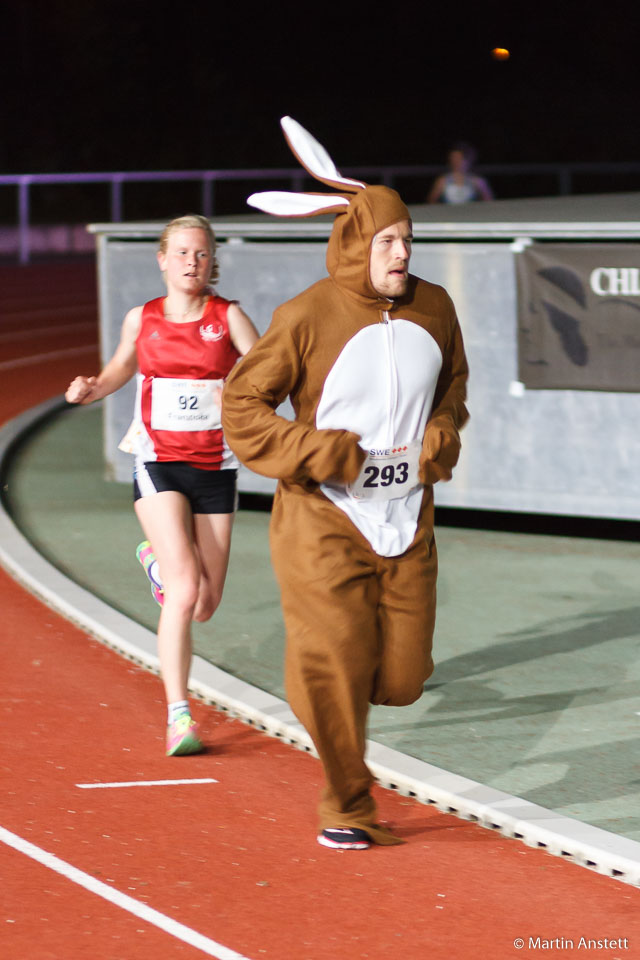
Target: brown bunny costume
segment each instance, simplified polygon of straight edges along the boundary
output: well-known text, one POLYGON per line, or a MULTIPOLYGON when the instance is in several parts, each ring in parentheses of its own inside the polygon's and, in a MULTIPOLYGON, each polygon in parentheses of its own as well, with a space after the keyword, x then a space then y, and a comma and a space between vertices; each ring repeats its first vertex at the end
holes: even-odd
MULTIPOLYGON (((276 310, 269 329, 230 375, 223 394, 223 427, 227 441, 241 461, 259 473, 279 479, 271 522, 272 559, 280 587, 287 634, 286 685, 291 707, 312 736, 325 769, 326 787, 320 805, 320 829, 341 827, 363 829, 375 843, 401 842, 376 823, 376 807, 370 793, 372 778, 364 759, 368 704, 405 705, 417 700, 432 669, 431 646, 435 618, 437 558, 433 529, 433 482, 449 478, 459 455, 459 430, 468 418, 464 403, 468 368, 453 303, 443 288, 409 275, 406 293, 393 301, 379 295, 371 284, 369 269, 372 240, 378 233, 410 217, 398 194, 385 187, 356 184, 309 162, 310 173, 342 188, 342 195, 308 197, 319 213, 334 196, 340 204, 327 252, 328 276, 276 310), (274 410, 289 395, 295 412, 294 423, 278 416, 274 410)), ((296 125, 287 129, 290 138, 309 135, 296 125)), ((304 137, 293 146, 298 156, 304 151, 304 137)), ((265 209, 280 211, 277 199, 265 209)))

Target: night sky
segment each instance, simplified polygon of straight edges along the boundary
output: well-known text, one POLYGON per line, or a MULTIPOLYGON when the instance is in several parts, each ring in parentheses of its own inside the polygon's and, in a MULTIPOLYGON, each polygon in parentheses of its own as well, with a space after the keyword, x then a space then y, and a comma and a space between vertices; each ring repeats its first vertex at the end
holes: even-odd
POLYGON ((529 3, 515 0, 474 5, 388 2, 374 15, 366 4, 327 6, 285 2, 253 8, 239 0, 223 3, 91 2, 87 0, 15 0, 2 4, 0 61, 1 101, 0 169, 2 173, 289 166, 293 163, 278 129, 278 117, 287 112, 308 127, 329 149, 338 165, 440 163, 453 140, 466 139, 477 145, 480 161, 640 160, 638 127, 639 75, 638 2, 529 3), (512 56, 504 63, 493 61, 490 52, 495 46, 509 47, 512 56))

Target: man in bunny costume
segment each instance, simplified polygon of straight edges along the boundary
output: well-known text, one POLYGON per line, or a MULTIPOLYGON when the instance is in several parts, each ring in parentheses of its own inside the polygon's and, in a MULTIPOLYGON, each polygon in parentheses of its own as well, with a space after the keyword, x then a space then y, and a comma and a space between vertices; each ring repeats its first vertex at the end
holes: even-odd
POLYGON ((337 214, 327 251, 328 276, 276 310, 269 329, 230 375, 223 394, 223 425, 227 441, 240 460, 256 472, 279 479, 271 521, 272 559, 280 587, 287 634, 286 681, 290 705, 312 737, 323 764, 327 783, 320 804, 319 842, 330 847, 353 849, 403 842, 378 824, 371 791, 372 776, 364 761, 368 703, 397 706, 415 702, 433 668, 431 649, 435 618, 437 558, 433 529, 433 482, 449 479, 460 450, 459 432, 468 416, 465 406, 467 365, 455 310, 446 290, 408 274, 411 234, 410 213, 395 191, 342 178, 324 149, 290 117, 281 122, 293 152, 313 176, 341 190, 341 194, 260 194, 248 199, 255 207, 281 215, 337 214), (296 421, 284 420, 274 410, 290 395, 296 421))

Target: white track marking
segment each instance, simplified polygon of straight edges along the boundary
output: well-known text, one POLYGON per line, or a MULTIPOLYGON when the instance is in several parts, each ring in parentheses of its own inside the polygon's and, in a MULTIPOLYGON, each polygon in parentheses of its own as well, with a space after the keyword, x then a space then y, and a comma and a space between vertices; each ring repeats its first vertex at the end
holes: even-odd
POLYGON ((24 367, 68 356, 80 355, 84 353, 94 352, 97 348, 95 344, 70 348, 13 359, 8 361, 0 362, 0 371, 24 367))
POLYGON ((218 783, 218 781, 212 778, 204 778, 200 779, 184 779, 166 780, 146 781, 114 782, 75 784, 76 787, 82 789, 95 789, 118 788, 160 786, 201 784, 218 783))
POLYGON ((29 857, 73 882, 178 939, 200 950, 207 955, 222 960, 248 960, 248 958, 230 949, 124 894, 64 861, 5 829, 0 826, 0 840, 17 851, 29 857))

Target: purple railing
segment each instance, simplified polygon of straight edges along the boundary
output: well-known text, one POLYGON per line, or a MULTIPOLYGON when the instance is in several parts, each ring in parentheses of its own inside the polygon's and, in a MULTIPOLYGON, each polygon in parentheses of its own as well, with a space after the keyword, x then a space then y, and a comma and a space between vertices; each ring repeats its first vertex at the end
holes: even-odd
POLYGON ((110 183, 110 220, 115 223, 123 220, 123 184, 144 182, 201 181, 201 212, 210 218, 214 212, 214 185, 216 181, 241 180, 287 179, 294 190, 299 190, 306 176, 304 170, 276 169, 267 171, 263 170, 224 170, 91 173, 0 175, 0 186, 16 186, 18 190, 18 206, 19 260, 21 264, 28 263, 30 258, 29 232, 31 224, 31 187, 35 185, 68 185, 110 183))
MULTIPOLYGON (((21 264, 28 263, 30 258, 31 188, 36 185, 62 185, 92 183, 110 183, 111 222, 117 223, 123 221, 123 187, 125 183, 188 181, 199 181, 201 185, 201 213, 211 218, 215 213, 215 182, 238 180, 253 181, 252 189, 265 180, 286 180, 294 191, 303 189, 308 176, 301 168, 271 169, 261 169, 90 173, 1 175, 0 186, 15 186, 18 191, 18 257, 21 264)), ((612 190, 618 189, 615 184, 615 176, 639 176, 638 186, 640 190, 640 162, 596 163, 579 163, 490 164, 478 166, 478 173, 489 177, 537 175, 554 178, 557 186, 556 194, 565 195, 572 193, 574 175, 612 176, 612 190)), ((443 169, 440 165, 408 166, 385 166, 345 168, 343 174, 356 178, 363 178, 393 186, 398 179, 410 177, 424 178, 426 184, 443 169)))

